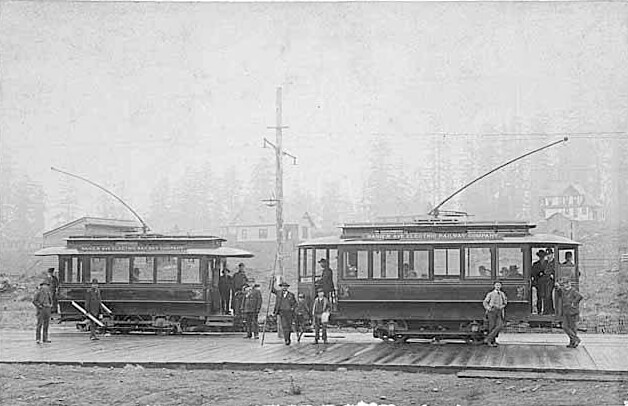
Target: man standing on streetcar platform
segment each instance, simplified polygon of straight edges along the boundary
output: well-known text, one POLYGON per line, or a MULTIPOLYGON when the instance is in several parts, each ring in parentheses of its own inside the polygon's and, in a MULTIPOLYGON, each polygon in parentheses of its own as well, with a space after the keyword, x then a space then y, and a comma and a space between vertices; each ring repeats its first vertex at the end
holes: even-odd
POLYGON ((293 293, 288 291, 289 284, 283 280, 279 285, 282 289, 281 291, 277 291, 274 286, 275 282, 275 278, 273 276, 271 292, 276 295, 275 301, 274 314, 280 316, 284 340, 286 345, 291 345, 291 337, 293 315, 297 305, 297 301, 293 293))
POLYGON ((531 286, 536 289, 537 303, 536 301, 537 314, 542 314, 543 310, 543 305, 546 300, 545 295, 544 286, 541 285, 541 278, 544 274, 546 266, 546 259, 545 261, 546 254, 545 250, 539 250, 536 254, 539 259, 532 264, 531 275, 531 286))
POLYGON ((333 272, 329 266, 326 258, 323 258, 318 261, 321 267, 322 271, 320 282, 320 287, 323 291, 328 300, 332 301, 333 299, 334 286, 333 279, 333 272))
POLYGON ((497 347, 496 338, 503 327, 505 316, 505 308, 507 304, 507 299, 505 293, 501 291, 502 284, 499 280, 494 283, 494 290, 488 293, 483 301, 483 305, 486 311, 489 326, 488 327, 489 334, 483 342, 492 347, 497 347))

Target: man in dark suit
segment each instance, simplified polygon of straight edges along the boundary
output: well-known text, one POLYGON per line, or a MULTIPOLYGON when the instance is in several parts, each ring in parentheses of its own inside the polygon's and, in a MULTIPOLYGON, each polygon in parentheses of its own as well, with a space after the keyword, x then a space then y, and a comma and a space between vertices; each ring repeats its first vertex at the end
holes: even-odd
POLYGON ((543 250, 539 250, 536 254, 539 259, 532 264, 531 275, 531 286, 536 289, 537 295, 537 314, 542 314, 543 310, 543 305, 546 300, 545 297, 545 286, 541 282, 541 278, 545 275, 546 261, 546 252, 543 250))
POLYGON ((293 293, 288 291, 289 284, 284 281, 279 284, 281 291, 276 290, 273 282, 272 293, 276 295, 274 311, 274 314, 280 316, 284 339, 286 345, 290 345, 291 341, 290 334, 291 336, 293 315, 297 305, 297 301, 293 293))
MULTIPOLYGON (((98 282, 97 278, 92 280, 91 288, 86 291, 85 300, 85 310, 97 319, 100 313, 100 309, 102 301, 101 294, 98 286, 98 282)), ((100 340, 96 335, 96 323, 91 319, 89 319, 90 325, 90 339, 93 340, 100 340)))
POLYGON ((261 292, 256 289, 252 289, 250 286, 246 285, 245 292, 242 304, 242 309, 245 317, 247 333, 245 338, 251 338, 253 335, 255 339, 259 339, 258 320, 258 316, 262 303, 262 299, 261 292))
POLYGON ((48 278, 50 286, 50 292, 52 296, 52 306, 51 313, 57 313, 58 305, 57 296, 59 288, 59 281, 58 277, 54 274, 55 268, 48 268, 48 278))
POLYGON ((36 293, 32 302, 37 310, 36 342, 41 344, 42 334, 43 332, 43 342, 48 343, 52 342, 48 338, 48 332, 51 313, 51 309, 53 301, 49 286, 51 282, 47 279, 40 283, 40 288, 36 293))

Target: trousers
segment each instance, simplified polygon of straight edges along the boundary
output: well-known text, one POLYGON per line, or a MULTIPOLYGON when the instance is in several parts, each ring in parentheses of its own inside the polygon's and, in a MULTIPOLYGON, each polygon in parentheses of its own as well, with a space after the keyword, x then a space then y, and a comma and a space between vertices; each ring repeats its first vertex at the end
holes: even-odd
POLYGON ((495 342, 495 340, 501 330, 503 326, 503 314, 502 310, 492 310, 487 312, 489 334, 486 338, 487 342, 491 343, 495 342))
POLYGON ((43 334, 43 341, 48 341, 48 337, 49 323, 51 315, 51 307, 44 307, 37 310, 37 315, 36 336, 36 340, 39 341, 41 340, 43 334))
POLYGON ((254 335, 257 337, 259 333, 258 318, 258 313, 251 312, 247 312, 246 314, 245 312, 246 326, 247 336, 250 337, 254 335))
POLYGON ((322 315, 315 315, 314 318, 315 341, 316 342, 320 341, 319 340, 319 334, 322 329, 322 338, 324 342, 327 342, 327 323, 322 323, 321 316, 322 315))
POLYGON ((281 323, 285 342, 288 344, 291 342, 291 338, 290 338, 292 330, 293 313, 291 311, 289 312, 285 311, 280 313, 281 323))
POLYGON ((578 315, 569 315, 563 313, 562 322, 562 327, 565 332, 568 336, 570 340, 570 345, 578 341, 577 330, 576 324, 578 320, 578 315))

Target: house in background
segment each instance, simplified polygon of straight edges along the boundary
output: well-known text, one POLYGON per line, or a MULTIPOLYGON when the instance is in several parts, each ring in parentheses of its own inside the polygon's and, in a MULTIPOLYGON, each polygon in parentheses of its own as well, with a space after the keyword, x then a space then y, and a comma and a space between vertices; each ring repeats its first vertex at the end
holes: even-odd
MULTIPOLYGON (((234 219, 229 226, 222 227, 219 232, 220 237, 227 239, 225 245, 240 248, 254 253, 255 257, 243 262, 252 270, 252 276, 259 281, 266 281, 272 273, 275 261, 277 234, 273 216, 269 215, 259 221, 247 222, 240 218, 234 219)), ((283 261, 287 280, 296 282, 297 254, 297 246, 300 242, 312 238, 317 226, 307 212, 296 222, 288 221, 284 223, 283 261)), ((234 263, 228 267, 233 271, 236 267, 234 263)))
MULTIPOLYGON (((42 248, 51 247, 66 246, 66 239, 72 236, 123 236, 127 234, 136 233, 141 231, 141 226, 135 220, 129 220, 89 217, 83 217, 43 233, 42 248)), ((45 268, 53 267, 56 269, 58 265, 56 257, 52 256, 45 256, 42 261, 42 266, 45 268)))
POLYGON ((581 187, 574 185, 570 185, 564 189, 562 193, 555 195, 545 195, 540 198, 540 205, 541 217, 546 220, 557 214, 561 214, 569 220, 578 221, 604 221, 604 215, 602 205, 597 202, 593 197, 585 192, 581 187))

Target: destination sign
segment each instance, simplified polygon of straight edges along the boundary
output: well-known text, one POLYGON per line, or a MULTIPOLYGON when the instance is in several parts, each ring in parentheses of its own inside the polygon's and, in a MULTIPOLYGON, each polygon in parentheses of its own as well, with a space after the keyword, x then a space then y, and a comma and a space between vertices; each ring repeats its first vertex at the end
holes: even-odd
POLYGON ((443 240, 447 241, 460 240, 499 240, 503 238, 497 233, 485 232, 454 233, 450 232, 443 233, 429 232, 380 232, 378 233, 371 233, 362 235, 362 238, 370 240, 399 240, 438 241, 443 240))
POLYGON ((85 245, 76 247, 79 251, 98 252, 143 252, 168 251, 185 252, 187 247, 182 245, 147 245, 131 244, 125 243, 127 244, 103 245, 85 245))

